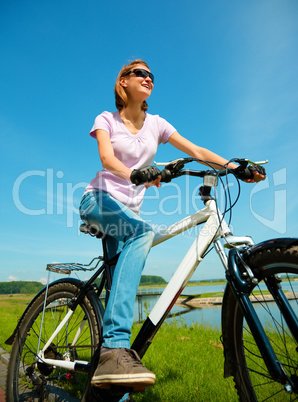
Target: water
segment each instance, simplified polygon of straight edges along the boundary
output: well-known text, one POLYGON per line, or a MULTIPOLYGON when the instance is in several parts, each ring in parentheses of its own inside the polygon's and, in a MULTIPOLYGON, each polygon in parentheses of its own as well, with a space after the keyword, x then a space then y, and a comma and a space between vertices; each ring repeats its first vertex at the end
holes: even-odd
MULTIPOLYGON (((221 306, 212 307, 196 308, 179 307, 175 305, 172 309, 170 315, 175 315, 175 318, 167 318, 167 322, 170 322, 177 318, 190 327, 194 323, 204 324, 212 326, 214 328, 219 328, 221 320, 221 306)), ((186 287, 182 293, 182 295, 191 295, 208 293, 213 292, 223 292, 225 286, 223 285, 213 285, 186 287)), ((142 296, 142 319, 145 319, 153 308, 160 296, 142 296)), ((139 321, 140 309, 138 300, 137 299, 134 308, 134 317, 135 321, 139 321)), ((162 293, 165 288, 156 288, 152 289, 147 289, 143 292, 150 293, 162 293)))
MULTIPOLYGON (((167 322, 179 319, 188 326, 190 326, 194 323, 202 324, 210 326, 213 328, 220 329, 221 323, 221 305, 217 306, 198 308, 189 308, 179 307, 175 305, 172 309, 170 315, 176 314, 176 318, 167 318, 167 322)), ((153 296, 142 296, 142 309, 137 299, 134 308, 134 318, 136 322, 140 318, 145 319, 152 309, 160 296, 151 295, 153 296), (141 312, 143 317, 139 317, 141 312)), ((186 287, 182 293, 182 295, 189 295, 209 293, 223 293, 224 289, 224 285, 208 285, 204 286, 200 286, 186 287)), ((283 282, 283 288, 298 293, 298 281, 292 282, 293 288, 292 290, 287 282, 283 282)), ((163 288, 153 289, 143 290, 152 293, 160 293, 165 289, 163 288)), ((260 318, 262 321, 262 307, 254 304, 258 314, 260 314, 260 318)), ((290 301, 292 306, 297 312, 297 305, 296 301, 290 301)), ((259 287, 263 290, 267 289, 266 288, 265 284, 262 283, 259 287)))

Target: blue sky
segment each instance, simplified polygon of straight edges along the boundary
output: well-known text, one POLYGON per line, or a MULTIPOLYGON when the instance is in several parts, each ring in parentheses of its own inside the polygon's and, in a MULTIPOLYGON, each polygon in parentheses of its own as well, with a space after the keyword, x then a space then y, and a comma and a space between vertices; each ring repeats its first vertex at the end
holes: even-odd
MULTIPOLYGON (((149 112, 166 118, 180 133, 199 145, 210 149, 227 158, 247 157, 253 160, 270 160, 267 166, 268 180, 257 185, 242 185, 241 199, 234 209, 232 224, 236 235, 251 234, 256 242, 272 237, 297 236, 298 199, 297 189, 298 61, 298 4, 296 0, 219 0, 153 1, 142 4, 138 1, 120 2, 55 0, 38 2, 11 0, 0 5, 0 110, 1 194, 0 203, 1 219, 0 264, 1 280, 44 280, 46 264, 54 261, 65 262, 79 261, 85 263, 101 252, 101 245, 94 239, 78 234, 78 206, 85 186, 101 167, 95 140, 88 135, 95 117, 104 110, 114 111, 113 86, 120 67, 136 57, 146 60, 155 76, 155 87, 149 102, 149 112)), ((153 224, 173 223, 195 209, 190 195, 199 182, 180 178, 175 184, 165 185, 157 192, 153 189, 148 190, 143 209, 145 218, 153 224)), ((192 232, 152 249, 144 274, 162 275, 168 281, 195 237, 192 232)), ((212 251, 194 274, 194 279, 223 277, 223 271, 212 251)), ((160 146, 155 160, 167 161, 182 155, 168 144, 160 146)))

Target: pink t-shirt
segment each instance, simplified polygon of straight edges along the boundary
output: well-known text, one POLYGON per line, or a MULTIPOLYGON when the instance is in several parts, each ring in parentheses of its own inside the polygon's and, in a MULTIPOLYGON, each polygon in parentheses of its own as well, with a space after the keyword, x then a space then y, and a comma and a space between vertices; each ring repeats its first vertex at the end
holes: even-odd
MULTIPOLYGON (((118 111, 116 112, 104 112, 96 118, 90 134, 94 138, 96 138, 95 130, 100 129, 107 131, 109 133, 115 156, 126 166, 131 169, 138 169, 152 164, 159 144, 166 143, 171 135, 176 131, 174 127, 165 120, 157 115, 151 115, 146 113, 144 124, 140 131, 134 135, 126 128, 121 119, 118 111)), ((110 194, 117 200, 121 202, 139 215, 145 190, 144 185, 136 186, 129 181, 119 178, 105 168, 97 173, 95 178, 90 182, 84 193, 97 189, 102 190, 110 194)))

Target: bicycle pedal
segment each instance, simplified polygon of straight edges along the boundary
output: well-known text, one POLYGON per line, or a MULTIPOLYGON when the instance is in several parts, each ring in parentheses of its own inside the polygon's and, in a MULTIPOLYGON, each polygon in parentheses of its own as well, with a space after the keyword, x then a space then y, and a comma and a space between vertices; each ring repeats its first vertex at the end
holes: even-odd
POLYGON ((147 387, 133 387, 130 392, 135 393, 141 392, 145 392, 147 389, 147 387))
POLYGON ((93 386, 104 390, 108 390, 112 387, 111 386, 110 384, 100 383, 95 383, 93 384, 91 385, 93 386))

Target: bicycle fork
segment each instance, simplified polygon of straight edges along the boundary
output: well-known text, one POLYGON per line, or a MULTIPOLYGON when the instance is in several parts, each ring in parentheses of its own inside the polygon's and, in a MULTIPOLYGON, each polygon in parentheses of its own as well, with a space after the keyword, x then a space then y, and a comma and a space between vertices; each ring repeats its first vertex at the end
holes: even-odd
MULTIPOLYGON (((238 263, 241 259, 238 248, 235 248, 229 251, 228 264, 228 269, 226 272, 226 278, 240 307, 258 347, 268 370, 274 380, 284 385, 286 392, 292 392, 295 388, 295 384, 287 374, 277 357, 274 351, 263 327, 249 298, 249 292, 258 282, 249 267, 241 260, 241 262, 250 277, 249 281, 244 280, 239 269, 238 263)), ((297 319, 286 297, 284 296, 277 278, 272 277, 269 281, 265 281, 279 308, 283 314, 286 322, 294 338, 298 341, 298 324, 297 319)))

